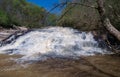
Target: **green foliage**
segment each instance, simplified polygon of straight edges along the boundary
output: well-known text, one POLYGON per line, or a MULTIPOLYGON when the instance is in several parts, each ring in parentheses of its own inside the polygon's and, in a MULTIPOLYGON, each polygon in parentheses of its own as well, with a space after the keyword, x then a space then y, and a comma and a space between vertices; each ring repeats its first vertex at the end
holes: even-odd
POLYGON ((58 17, 56 16, 58 15, 53 14, 49 14, 47 17, 47 24, 49 25, 56 26, 56 21, 58 17))
POLYGON ((7 25, 8 24, 8 20, 9 20, 7 15, 4 11, 0 10, 0 25, 7 25))
POLYGON ((0 1, 0 9, 3 10, 3 11, 0 11, 0 22, 1 26, 6 27, 5 24, 7 24, 7 26, 10 26, 14 24, 14 25, 19 26, 25 26, 31 28, 39 28, 45 25, 43 25, 44 21, 45 23, 44 18, 47 11, 43 8, 37 6, 27 2, 26 0, 2 0, 4 1, 0 1), (4 11, 4 13, 2 12, 4 11), (9 21, 9 25, 8 23, 9 21))
MULTIPOLYGON (((69 1, 68 4, 64 10, 63 10, 62 14, 63 16, 64 15, 63 18, 58 22, 58 25, 65 26, 67 26, 75 28, 82 30, 88 30, 99 29, 103 29, 103 26, 101 25, 99 16, 98 11, 94 8, 92 8, 84 6, 85 5, 92 6, 96 6, 97 8, 96 0, 74 0, 71 2, 76 2, 84 5, 80 5, 74 4, 76 5, 69 5, 69 1), (66 12, 71 6, 75 6, 69 10, 64 16, 65 11, 66 12)), ((120 7, 119 9, 120 5, 120 0, 104 0, 106 1, 105 4, 106 9, 105 7, 105 9, 107 13, 107 17, 108 16, 112 23, 116 28, 120 30, 120 7)))
POLYGON ((120 5, 120 0, 106 0, 106 4, 104 5, 106 5, 107 15, 111 21, 114 26, 119 30, 120 30, 120 7, 119 9, 120 5))
MULTIPOLYGON (((67 26, 75 28, 82 30, 89 30, 87 29, 91 30, 95 29, 99 27, 98 25, 99 23, 99 19, 98 14, 96 10, 92 8, 80 5, 72 5, 68 3, 68 4, 64 10, 63 12, 64 17, 63 15, 63 18, 57 23, 62 26, 67 26), (67 10, 69 10, 65 15, 64 14, 67 10), (70 7, 74 6, 73 7, 73 8, 70 7)), ((91 1, 90 2, 83 0, 76 0, 76 2, 81 3, 86 5, 95 6, 96 5, 95 2, 91 1)))
POLYGON ((75 27, 75 26, 77 22, 77 21, 73 19, 73 18, 69 16, 65 16, 63 19, 58 22, 59 25, 65 27, 75 27))

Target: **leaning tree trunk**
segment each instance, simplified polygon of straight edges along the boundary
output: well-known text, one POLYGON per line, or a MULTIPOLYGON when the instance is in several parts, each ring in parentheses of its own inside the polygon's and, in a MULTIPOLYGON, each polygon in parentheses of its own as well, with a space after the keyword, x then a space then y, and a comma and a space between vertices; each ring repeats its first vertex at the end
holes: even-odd
POLYGON ((97 0, 98 8, 97 8, 100 15, 101 21, 104 27, 114 36, 120 41, 120 33, 111 23, 109 19, 109 17, 108 19, 105 13, 104 2, 104 0, 97 0))

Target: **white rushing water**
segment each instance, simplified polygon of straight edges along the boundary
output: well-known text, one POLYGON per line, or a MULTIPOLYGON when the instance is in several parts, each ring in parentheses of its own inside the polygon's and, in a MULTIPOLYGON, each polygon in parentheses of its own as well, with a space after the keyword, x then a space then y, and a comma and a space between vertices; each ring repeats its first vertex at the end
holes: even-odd
POLYGON ((90 33, 80 32, 76 30, 69 28, 56 27, 52 27, 50 28, 46 28, 29 32, 24 35, 21 36, 9 44, 8 44, 4 46, 0 47, 0 53, 8 54, 12 55, 13 54, 23 55, 23 57, 19 59, 26 60, 38 60, 45 59, 49 57, 73 57, 71 58, 77 57, 91 55, 93 55, 97 53, 103 54, 106 52, 97 46, 99 45, 97 43, 93 38, 93 35, 90 33))

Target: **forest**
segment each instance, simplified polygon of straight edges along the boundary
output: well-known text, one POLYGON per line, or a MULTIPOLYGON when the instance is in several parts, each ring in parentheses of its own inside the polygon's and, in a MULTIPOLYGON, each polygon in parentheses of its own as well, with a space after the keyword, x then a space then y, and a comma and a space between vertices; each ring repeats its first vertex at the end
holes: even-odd
MULTIPOLYGON (((11 25, 22 26, 23 26, 31 28, 41 27, 51 25, 55 26, 56 25, 62 26, 66 26, 75 28, 83 30, 90 30, 99 29, 103 28, 101 26, 100 18, 97 10, 94 8, 89 7, 90 6, 94 6, 97 7, 96 1, 94 0, 88 1, 90 0, 65 0, 63 1, 61 0, 61 4, 65 2, 67 2, 67 4, 65 5, 61 5, 56 8, 62 8, 62 13, 59 15, 53 14, 43 8, 28 2, 25 0, 1 0, 0 3, 0 26, 7 28, 9 28, 13 26, 11 25), (81 4, 85 4, 83 5, 75 4, 70 4, 72 2, 79 3, 81 4), (88 8, 87 6, 83 6, 86 5, 88 5, 88 8)), ((120 30, 120 15, 119 17, 120 9, 120 4, 119 6, 120 1, 118 0, 104 0, 106 1, 105 4, 106 14, 107 16, 110 20, 113 25, 119 30, 120 30)), ((54 5, 53 6, 54 8, 54 5)))
MULTIPOLYGON (((97 3, 96 0, 73 0, 73 3, 79 3, 77 4, 72 4, 72 6, 69 2, 72 2, 69 0, 67 6, 66 7, 63 11, 62 13, 64 14, 67 11, 65 10, 69 10, 63 17, 63 18, 59 20, 58 24, 64 26, 69 26, 82 29, 82 28, 85 29, 101 29, 101 25, 100 27, 101 24, 99 15, 98 10, 94 7, 97 7, 97 3)), ((104 5, 106 12, 107 17, 108 17, 113 25, 119 30, 120 30, 120 19, 119 15, 120 11, 119 5, 120 1, 118 0, 105 0, 104 5)))
POLYGON ((45 17, 47 13, 47 12, 44 8, 40 7, 38 7, 38 6, 28 2, 25 0, 0 0, 0 26, 6 28, 10 28, 14 26, 12 25, 19 26, 24 26, 30 28, 40 28, 46 25, 44 25, 45 20, 46 18, 49 22, 54 19, 55 19, 56 15, 52 14, 51 14, 47 17, 45 17))

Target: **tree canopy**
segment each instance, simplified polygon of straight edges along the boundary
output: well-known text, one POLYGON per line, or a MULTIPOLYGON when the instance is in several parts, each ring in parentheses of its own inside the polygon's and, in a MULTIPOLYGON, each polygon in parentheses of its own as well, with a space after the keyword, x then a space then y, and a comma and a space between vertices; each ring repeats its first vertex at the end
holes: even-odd
MULTIPOLYGON (((96 0, 66 0, 66 1, 62 1, 62 2, 66 2, 67 1, 67 4, 63 11, 62 10, 62 15, 65 15, 58 21, 58 25, 64 26, 68 26, 82 30, 87 30, 102 29, 102 28, 99 15, 97 10, 96 9, 97 5, 96 0), (74 3, 81 3, 79 4, 70 4, 71 2, 74 3), (88 5, 86 6, 83 5, 88 5), (91 7, 96 7, 94 8, 91 7), (67 14, 66 12, 67 10, 67 14)), ((106 10, 106 14, 112 23, 116 28, 120 30, 120 7, 119 9, 120 5, 119 6, 120 2, 119 0, 103 0, 105 1, 105 5, 104 5, 106 10)))
MULTIPOLYGON (((50 19, 48 19, 48 18, 52 18, 52 17, 45 17, 47 12, 48 12, 43 8, 42 7, 39 7, 35 5, 34 4, 28 3, 26 0, 2 0, 0 1, 0 26, 2 26, 2 27, 8 27, 8 28, 11 27, 12 25, 16 25, 16 26, 25 26, 30 28, 37 28, 38 26, 39 28, 45 26, 43 23, 45 22, 45 18, 47 18, 47 20, 49 20, 50 23, 50 19)), ((53 16, 53 14, 51 14, 49 16, 53 16)), ((53 17, 53 20, 55 16, 53 17)))

